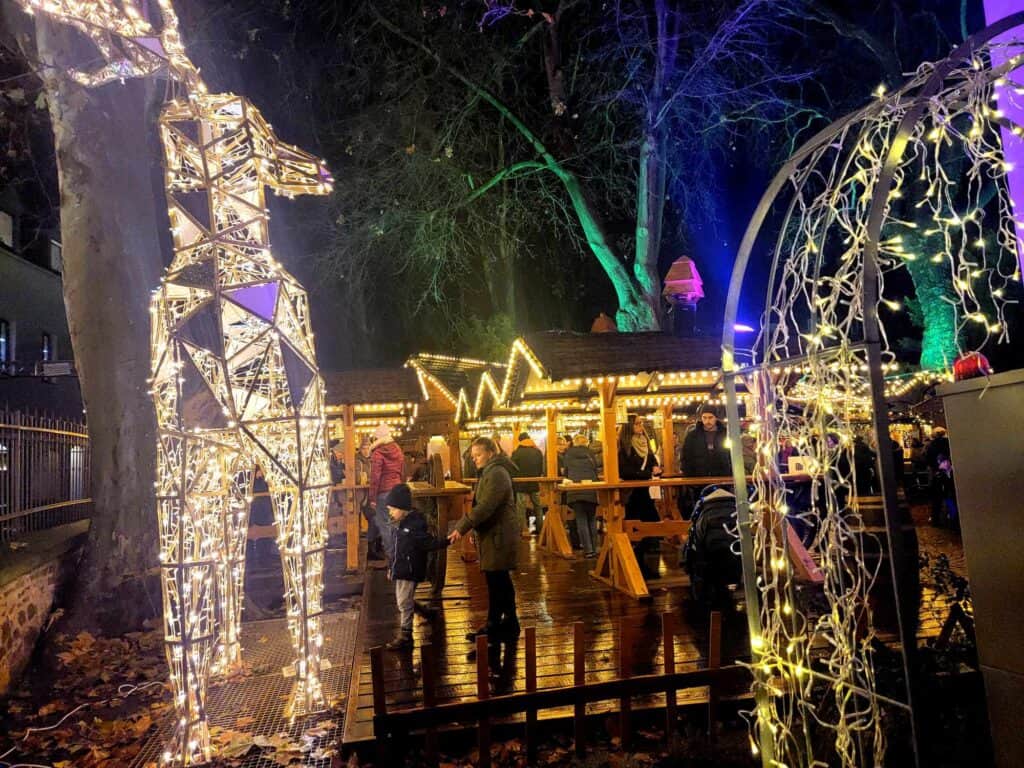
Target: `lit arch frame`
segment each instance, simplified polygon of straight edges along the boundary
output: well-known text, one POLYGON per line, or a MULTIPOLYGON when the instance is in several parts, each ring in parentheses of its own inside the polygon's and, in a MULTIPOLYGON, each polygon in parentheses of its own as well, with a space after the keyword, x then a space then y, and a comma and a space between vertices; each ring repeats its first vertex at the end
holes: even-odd
MULTIPOLYGON (((723 323, 723 364, 730 440, 740 444, 737 378, 746 382, 758 431, 754 504, 748 494, 741 452, 732 452, 756 704, 750 746, 765 764, 810 764, 815 758, 810 733, 819 726, 836 730, 836 756, 843 765, 854 765, 866 738, 876 759, 887 747, 878 717, 880 702, 907 708, 915 757, 917 744, 907 654, 903 653, 904 703, 889 700, 876 689, 872 657, 859 646, 865 632, 875 632, 866 596, 876 575, 864 568, 863 545, 872 537, 861 532, 860 509, 836 501, 851 494, 856 481, 849 438, 853 396, 862 392, 869 407, 870 428, 878 445, 888 445, 888 417, 884 386, 884 358, 890 354, 879 312, 887 274, 923 254, 901 253, 892 233, 901 225, 891 201, 907 181, 906 169, 919 162, 925 169, 928 156, 919 150, 930 140, 935 144, 935 168, 942 166, 941 145, 960 140, 971 167, 996 191, 984 204, 1000 211, 995 226, 983 229, 984 211, 979 207, 957 223, 953 239, 943 209, 957 205, 951 196, 928 206, 949 249, 940 263, 949 269, 959 352, 995 338, 1005 342, 1003 286, 1020 281, 1019 250, 1005 176, 997 137, 1008 121, 986 105, 997 87, 1003 99, 1006 74, 1020 68, 1024 48, 1019 41, 994 40, 1024 24, 1024 13, 1017 13, 978 32, 932 69, 923 69, 902 88, 833 123, 810 139, 786 162, 763 195, 742 240, 730 284, 723 323), (823 476, 815 485, 827 508, 813 544, 827 555, 822 562, 832 613, 826 623, 810 623, 795 604, 786 543, 786 497, 776 457, 780 439, 802 435, 823 476), (739 362, 735 333, 744 279, 764 224, 787 190, 792 193, 771 252, 772 261, 761 332, 746 366, 739 362), (859 674, 820 675, 811 669, 810 638, 829 634, 839 645, 826 661, 835 662, 842 653, 859 674), (798 370, 819 397, 803 403, 800 419, 787 414, 787 391, 798 370), (816 719, 813 679, 825 684, 836 708, 832 722, 816 719), (981 268, 965 255, 968 230, 977 223, 981 268), (994 71, 984 66, 989 43, 1011 49, 994 71), (995 261, 987 260, 985 235, 995 230, 995 261), (985 323, 981 342, 971 343, 970 322, 985 323), (858 701, 859 722, 848 722, 843 707, 858 701), (966 118, 979 131, 961 137, 959 123, 966 118), (977 291, 971 283, 976 271, 987 280, 977 291), (846 249, 834 240, 837 231, 849 238, 846 249), (841 441, 834 449, 829 446, 833 426, 841 441), (981 309, 995 307, 995 323, 981 309), (870 163, 857 166, 861 151, 870 163)), ((886 541, 897 606, 906 605, 911 586, 892 555, 904 552, 891 450, 879 452, 886 541)), ((901 648, 914 648, 916 615, 909 619, 897 612, 901 648)), ((971 182, 967 182, 967 202, 973 201, 971 182)), ((921 182, 936 180, 922 169, 921 182)))

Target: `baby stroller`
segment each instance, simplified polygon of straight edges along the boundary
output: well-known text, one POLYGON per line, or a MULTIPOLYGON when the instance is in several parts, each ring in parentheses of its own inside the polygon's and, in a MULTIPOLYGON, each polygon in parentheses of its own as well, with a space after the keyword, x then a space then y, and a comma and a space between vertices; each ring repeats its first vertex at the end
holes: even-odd
POLYGON ((713 609, 728 607, 730 600, 730 585, 740 584, 742 580, 742 567, 740 555, 732 550, 736 540, 736 499, 731 491, 715 486, 709 486, 702 491, 694 508, 688 537, 682 551, 682 564, 690 578, 693 597, 700 605, 713 609))

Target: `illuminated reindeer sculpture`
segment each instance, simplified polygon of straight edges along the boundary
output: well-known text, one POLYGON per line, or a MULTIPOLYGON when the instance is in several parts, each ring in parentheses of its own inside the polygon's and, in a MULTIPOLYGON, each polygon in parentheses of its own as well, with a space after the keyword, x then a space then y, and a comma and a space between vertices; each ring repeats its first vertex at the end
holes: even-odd
POLYGON ((275 513, 285 581, 287 617, 296 655, 293 715, 322 708, 321 670, 323 566, 329 482, 322 381, 317 372, 306 292, 271 256, 264 187, 286 194, 328 194, 333 181, 320 160, 278 140, 257 109, 242 96, 209 93, 183 47, 171 0, 159 0, 160 26, 158 31, 130 0, 18 0, 27 11, 45 14, 86 34, 97 47, 106 64, 94 72, 72 71, 69 75, 87 87, 166 71, 170 92, 159 119, 174 257, 152 299, 152 394, 159 427, 156 490, 166 649, 177 720, 176 734, 163 756, 165 764, 192 765, 211 759, 206 708, 207 685, 211 672, 223 672, 238 664, 246 531, 254 468, 258 465, 265 475, 275 513))

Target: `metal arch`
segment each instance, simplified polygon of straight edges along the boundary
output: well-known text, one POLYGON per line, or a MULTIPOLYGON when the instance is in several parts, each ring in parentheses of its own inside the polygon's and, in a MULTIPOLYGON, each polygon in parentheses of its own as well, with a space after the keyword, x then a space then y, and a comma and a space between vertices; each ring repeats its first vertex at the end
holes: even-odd
MULTIPOLYGON (((731 276, 724 314, 722 340, 722 367, 725 387, 728 437, 734 446, 741 443, 736 378, 740 373, 736 362, 735 327, 744 280, 755 242, 772 207, 785 185, 802 162, 843 130, 911 91, 920 88, 901 120, 874 189, 868 217, 861 288, 864 311, 863 333, 867 353, 873 429, 877 445, 885 445, 889 427, 882 368, 878 310, 878 250, 890 187, 903 158, 911 134, 927 108, 928 102, 939 90, 954 67, 997 36, 1024 24, 1024 12, 1014 13, 969 37, 927 75, 916 77, 886 99, 868 105, 837 120, 817 133, 790 157, 773 178, 758 203, 742 239, 731 276)), ((884 515, 901 642, 907 700, 911 710, 911 739, 915 763, 919 765, 918 733, 908 652, 916 648, 916 637, 907 638, 908 626, 902 614, 900 597, 907 587, 892 555, 904 547, 898 516, 892 452, 879 450, 884 515)), ((760 603, 755 581, 757 576, 750 527, 750 506, 741 451, 731 452, 749 631, 752 638, 761 634, 760 603)), ((774 751, 770 735, 763 724, 760 734, 762 765, 774 765, 774 751)), ((756 691, 758 707, 769 703, 761 685, 756 691)), ((773 251, 773 262, 778 262, 778 248, 773 251)))

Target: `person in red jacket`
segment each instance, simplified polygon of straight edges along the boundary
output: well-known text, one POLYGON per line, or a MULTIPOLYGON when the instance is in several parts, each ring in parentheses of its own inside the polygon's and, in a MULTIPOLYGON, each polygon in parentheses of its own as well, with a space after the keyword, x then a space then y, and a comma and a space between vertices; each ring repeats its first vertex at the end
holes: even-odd
MULTIPOLYGON (((388 515, 386 499, 389 492, 404 481, 404 453, 393 439, 390 427, 385 424, 380 424, 375 431, 375 439, 371 447, 371 465, 369 497, 387 561, 391 562, 393 554, 393 526, 388 515)), ((368 551, 379 553, 379 547, 369 547, 368 551)))

